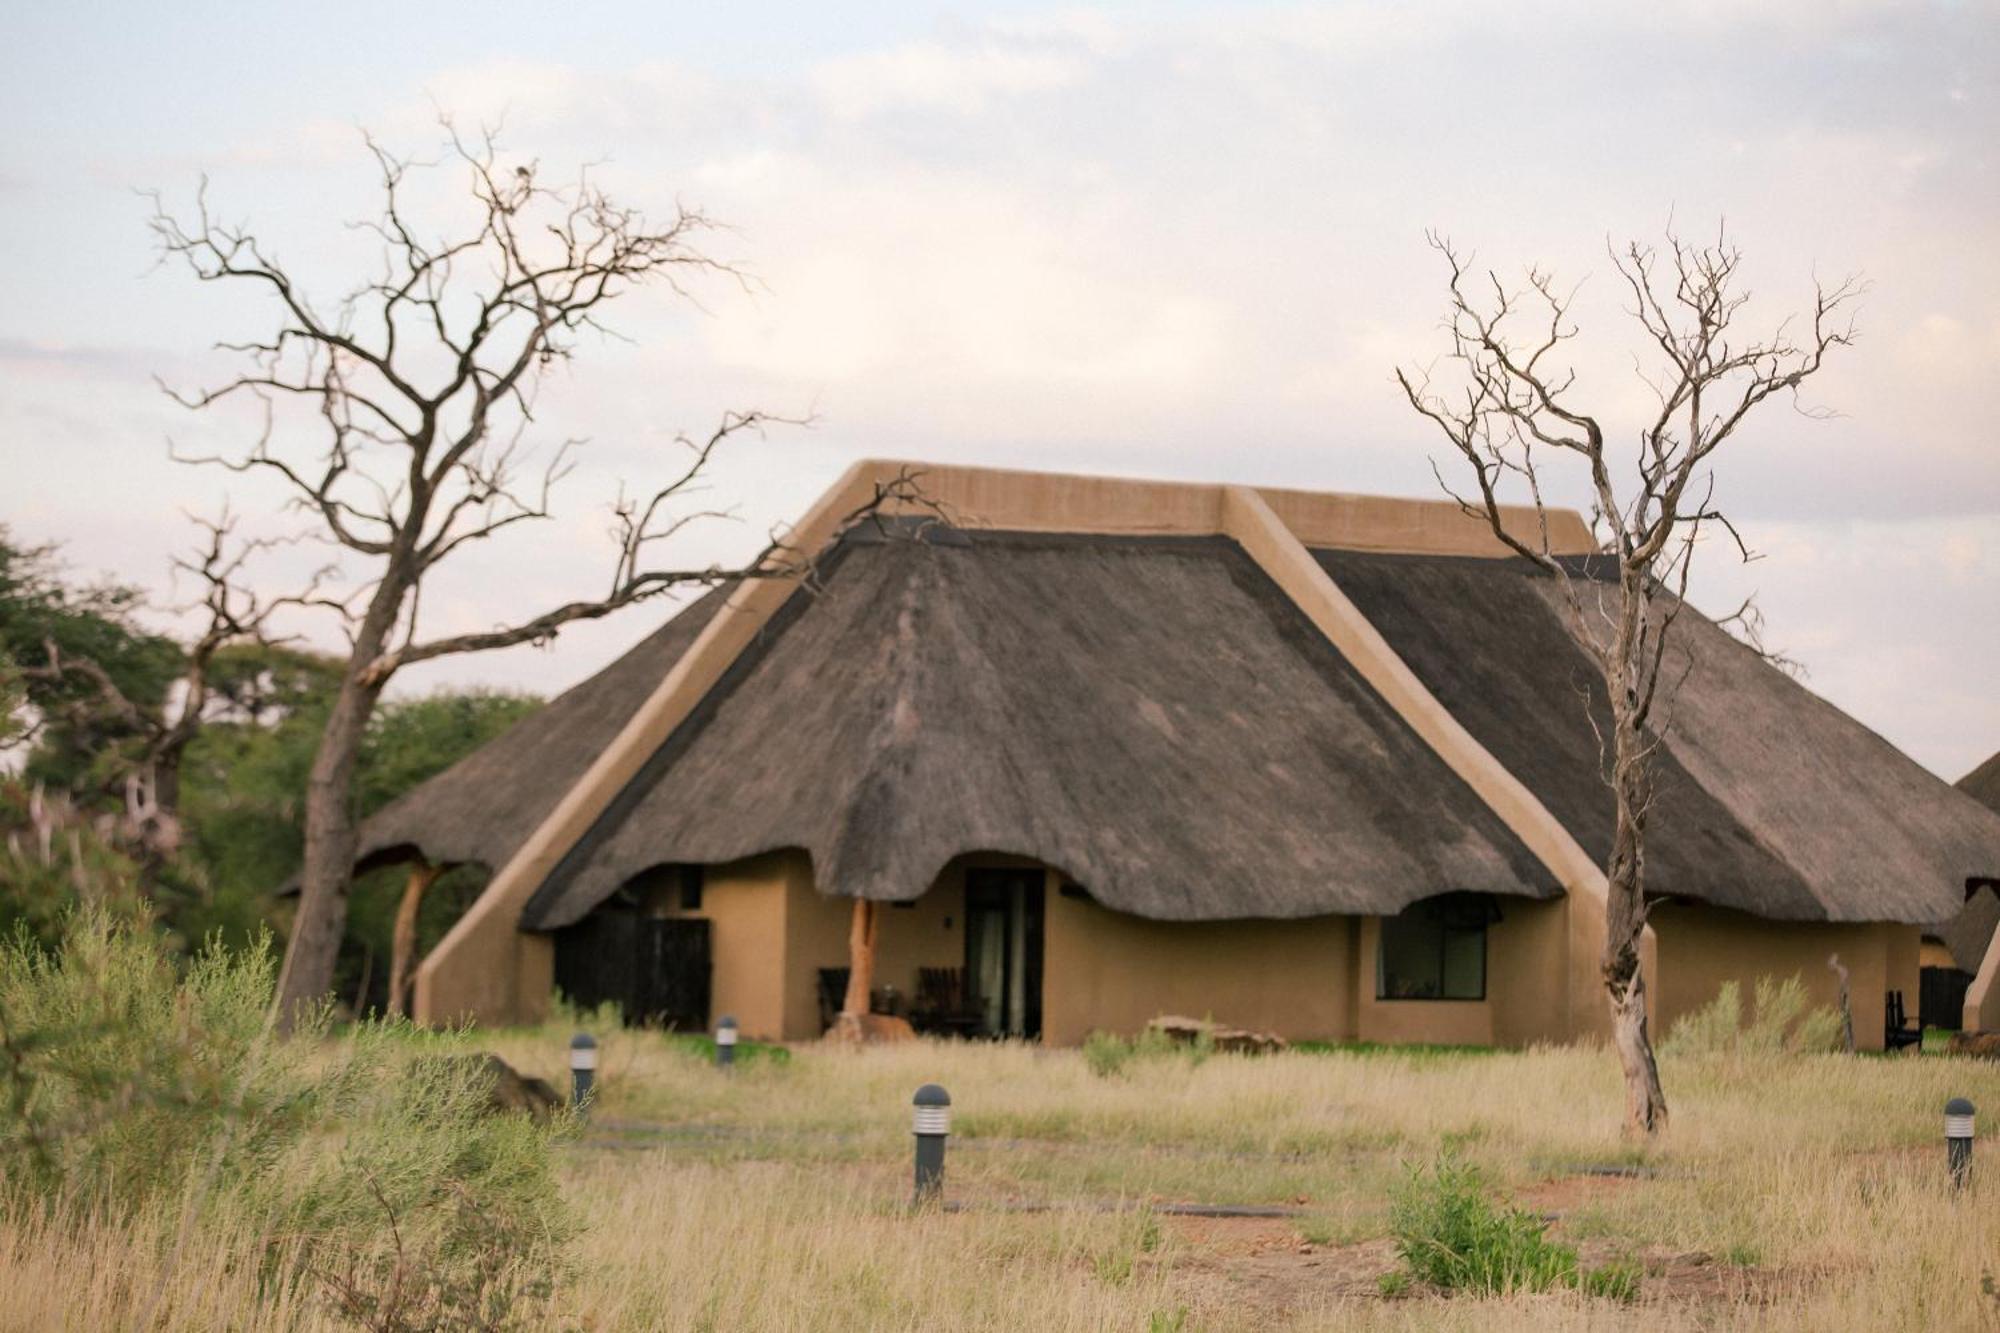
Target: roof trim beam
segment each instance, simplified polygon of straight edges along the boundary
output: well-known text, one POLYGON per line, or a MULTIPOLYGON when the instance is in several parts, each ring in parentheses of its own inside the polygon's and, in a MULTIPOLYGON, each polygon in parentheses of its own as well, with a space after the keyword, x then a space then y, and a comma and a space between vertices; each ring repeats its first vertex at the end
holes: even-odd
POLYGON ((1962 1028, 1967 1032, 2000 1029, 2000 925, 1997 926, 1983 957, 1981 965, 1965 996, 1961 1020, 1962 1028))
MULTIPOLYGON (((552 961, 516 955, 516 950, 547 953, 553 948, 545 938, 523 936, 518 929, 522 909, 562 856, 581 838, 620 790, 697 705, 780 606, 798 589, 794 579, 774 578, 743 581, 630 720, 495 877, 418 969, 415 1009, 418 1021, 436 1025, 474 1014, 487 1022, 528 1019, 540 1014, 552 961)), ((817 553, 836 537, 845 518, 873 500, 877 482, 895 474, 892 466, 870 460, 852 465, 788 534, 795 549, 817 553)))

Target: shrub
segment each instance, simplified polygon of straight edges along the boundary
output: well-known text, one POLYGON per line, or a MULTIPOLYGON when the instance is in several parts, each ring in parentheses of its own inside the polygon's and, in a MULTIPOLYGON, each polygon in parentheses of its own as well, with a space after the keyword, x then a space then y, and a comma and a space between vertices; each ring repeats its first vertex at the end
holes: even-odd
POLYGON ((1662 1053, 1678 1056, 1768 1057, 1782 1054, 1832 1051, 1841 1045, 1842 1019, 1831 1006, 1811 1007, 1803 980, 1795 974, 1780 981, 1768 976, 1757 979, 1752 1013, 1745 1015, 1738 982, 1724 981, 1715 999, 1676 1022, 1662 1045, 1662 1053))
POLYGON ((1158 1028, 1148 1027, 1134 1037, 1126 1038, 1104 1031, 1093 1031, 1086 1035, 1082 1050, 1087 1067, 1100 1077, 1111 1077, 1122 1073, 1133 1060, 1185 1059, 1191 1067, 1201 1065, 1214 1051, 1213 1036, 1203 1031, 1191 1042, 1179 1040, 1158 1028))
POLYGON ((1134 1054, 1132 1043, 1114 1034, 1094 1030, 1087 1034, 1082 1046, 1082 1053, 1085 1063, 1092 1073, 1102 1077, 1110 1077, 1121 1073, 1134 1054))
POLYGON ((1486 1295, 1545 1290, 1577 1282, 1576 1252, 1546 1239, 1546 1223, 1526 1210, 1497 1208, 1489 1197, 1478 1169, 1446 1153, 1428 1167, 1413 1166, 1392 1196, 1390 1224, 1397 1251, 1413 1276, 1441 1289, 1486 1295))
POLYGON ((1637 1300, 1642 1278, 1642 1268, 1636 1261, 1621 1259, 1582 1273, 1578 1288, 1586 1295, 1627 1303, 1637 1300))
POLYGON ((157 933, 88 911, 71 917, 54 952, 21 934, 0 953, 0 1032, 9 1115, 0 1127, 1 1210, 31 1209, 130 1226, 136 1235, 174 1234, 176 1254, 195 1227, 261 1236, 266 1248, 256 1259, 272 1283, 314 1282, 340 1314, 379 1330, 450 1327, 502 1328, 531 1318, 559 1269, 572 1226, 554 1180, 549 1143, 570 1123, 486 1113, 488 1091, 477 1063, 424 1058, 429 1041, 399 1027, 360 1024, 336 1043, 327 1038, 324 1012, 281 1040, 267 1023, 274 969, 267 940, 246 954, 208 947, 180 974, 157 933))
POLYGON ((1587 1295, 1623 1301, 1636 1299, 1642 1277, 1638 1265, 1621 1260, 1587 1272, 1580 1269, 1575 1249, 1548 1239, 1546 1221, 1522 1209, 1495 1206, 1477 1169, 1446 1151, 1427 1168, 1413 1165, 1392 1197, 1390 1228, 1407 1272, 1384 1274, 1378 1283, 1384 1296, 1402 1295, 1412 1277, 1444 1290, 1486 1295, 1545 1291, 1558 1286, 1573 1287, 1587 1295))

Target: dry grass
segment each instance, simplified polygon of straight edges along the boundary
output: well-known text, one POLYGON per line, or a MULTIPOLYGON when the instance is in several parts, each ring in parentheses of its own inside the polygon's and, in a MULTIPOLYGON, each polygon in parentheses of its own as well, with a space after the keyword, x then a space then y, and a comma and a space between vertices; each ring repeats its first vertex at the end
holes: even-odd
MULTIPOLYGON (((2000 1110, 2000 1066, 1918 1056, 1671 1060, 1665 1070, 1675 1123, 1661 1143, 1639 1151, 1620 1140, 1616 1063, 1601 1051, 1561 1049, 1490 1055, 1307 1054, 1138 1060, 1117 1078, 1093 1076, 1075 1051, 927 1043, 857 1052, 801 1047, 787 1063, 753 1062, 727 1075, 657 1034, 605 1032, 601 1099, 587 1140, 565 1150, 565 1187, 587 1226, 557 1309, 584 1329, 1127 1329, 1719 1327, 1916 1329, 2000 1327, 2000 1159, 1983 1150, 1972 1194, 1955 1199, 1942 1187, 1941 1106, 1953 1094, 2000 1110), (1377 1295, 1376 1278, 1395 1264, 1383 1236, 1388 1191, 1405 1161, 1424 1160, 1446 1145, 1481 1165, 1507 1195, 1560 1216, 1554 1232, 1594 1261, 1631 1256, 1653 1269, 1635 1307, 1564 1294, 1496 1300, 1377 1295), (947 1191, 966 1211, 907 1215, 909 1093, 935 1079, 956 1101, 947 1191), (1301 1217, 1204 1225, 1151 1214, 1148 1200, 1294 1204, 1301 1217), (1640 1166, 1637 1179, 1584 1175, 1581 1167, 1640 1166)), ((156 1285, 143 1235, 0 1227, 0 1309, 6 1328, 129 1325, 135 1294, 156 1285)), ((204 1237, 168 1285, 167 1327, 313 1327, 316 1310, 260 1308, 253 1278, 233 1273, 228 1238, 204 1237)), ((544 1029, 467 1039, 562 1085, 567 1033, 544 1029)))

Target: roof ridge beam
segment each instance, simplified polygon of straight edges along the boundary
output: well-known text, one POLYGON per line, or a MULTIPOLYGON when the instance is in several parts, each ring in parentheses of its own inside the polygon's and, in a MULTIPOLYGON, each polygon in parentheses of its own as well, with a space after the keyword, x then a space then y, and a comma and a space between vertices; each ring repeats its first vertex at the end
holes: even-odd
MULTIPOLYGON (((552 949, 546 938, 525 936, 518 928, 522 910, 558 862, 592 826, 613 799, 701 701, 799 585, 793 578, 758 578, 743 581, 607 747, 562 798, 418 968, 415 1009, 418 1021, 437 1025, 474 1015, 486 1022, 527 1020, 540 1015, 552 971, 552 949)), ((840 535, 844 521, 876 498, 878 484, 896 477, 899 465, 868 459, 852 465, 787 535, 791 547, 815 555, 840 535)))

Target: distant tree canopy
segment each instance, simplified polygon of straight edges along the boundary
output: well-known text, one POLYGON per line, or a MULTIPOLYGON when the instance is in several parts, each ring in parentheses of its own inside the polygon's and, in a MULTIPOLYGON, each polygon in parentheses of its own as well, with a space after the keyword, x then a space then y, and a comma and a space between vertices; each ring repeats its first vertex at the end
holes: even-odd
MULTIPOLYGON (((0 931, 21 925, 53 941, 67 908, 108 884, 135 885, 150 899, 154 919, 184 949, 217 932, 234 946, 285 913, 273 895, 301 865, 305 782, 340 681, 340 661, 301 648, 252 642, 223 646, 206 663, 210 707, 187 752, 178 795, 185 836, 172 857, 147 859, 121 843, 112 790, 142 733, 118 706, 76 674, 35 674, 50 652, 102 666, 127 703, 159 711, 174 695, 185 658, 181 644, 137 622, 145 601, 139 590, 111 583, 78 583, 65 575, 53 545, 26 546, 0 528, 0 754, 12 757, 0 774, 0 931)), ((498 735, 540 705, 529 695, 469 689, 387 701, 371 719, 362 747, 354 795, 357 818, 366 816, 498 735)), ((370 881, 343 945, 343 975, 367 971, 369 958, 386 956, 393 896, 370 881)), ((469 886, 473 892, 485 873, 468 867, 448 879, 426 919, 423 935, 434 939, 469 886)), ((135 898, 113 908, 138 909, 135 898)))
POLYGON ((144 599, 140 589, 111 582, 78 583, 65 577, 54 545, 25 545, 0 525, 0 678, 7 680, 4 721, 0 721, 0 747, 27 748, 24 777, 81 796, 115 781, 122 754, 142 736, 132 716, 107 705, 100 684, 77 674, 39 674, 52 652, 65 659, 87 659, 100 667, 120 694, 136 708, 157 710, 163 707, 182 669, 183 650, 171 637, 145 629, 135 619, 144 599))

